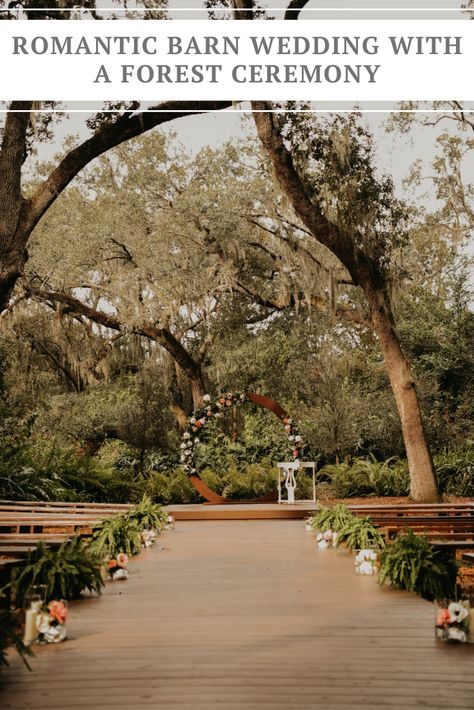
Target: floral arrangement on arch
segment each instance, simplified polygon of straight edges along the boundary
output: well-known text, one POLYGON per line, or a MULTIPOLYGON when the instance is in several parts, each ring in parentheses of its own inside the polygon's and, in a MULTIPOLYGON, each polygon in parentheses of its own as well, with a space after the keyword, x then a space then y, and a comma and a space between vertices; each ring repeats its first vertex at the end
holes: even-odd
MULTIPOLYGON (((250 401, 245 393, 235 392, 228 392, 214 401, 209 394, 204 395, 202 406, 189 418, 189 422, 182 436, 180 460, 186 473, 191 476, 196 475, 197 470, 194 464, 194 456, 195 448, 200 442, 200 433, 209 420, 222 418, 230 411, 233 406, 240 406, 244 403, 250 401)), ((292 460, 298 460, 303 449, 303 444, 297 423, 290 417, 284 416, 281 420, 288 437, 292 453, 292 460)))

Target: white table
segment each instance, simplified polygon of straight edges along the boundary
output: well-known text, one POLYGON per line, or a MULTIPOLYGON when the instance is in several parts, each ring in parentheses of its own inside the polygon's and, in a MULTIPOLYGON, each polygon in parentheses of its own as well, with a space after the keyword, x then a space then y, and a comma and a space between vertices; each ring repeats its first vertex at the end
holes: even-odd
POLYGON ((312 469, 312 479, 313 497, 312 502, 316 504, 316 462, 304 462, 297 460, 290 462, 280 462, 277 464, 278 470, 278 504, 285 502, 291 505, 295 503, 296 475, 300 469, 312 469), (282 500, 282 472, 285 487, 287 491, 287 500, 282 500))

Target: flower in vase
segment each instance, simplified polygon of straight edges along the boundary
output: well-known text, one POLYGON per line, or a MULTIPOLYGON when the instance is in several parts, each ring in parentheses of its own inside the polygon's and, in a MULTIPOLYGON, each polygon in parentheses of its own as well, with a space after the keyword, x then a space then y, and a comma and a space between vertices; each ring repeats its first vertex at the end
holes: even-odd
POLYGON ((464 630, 458 627, 454 626, 450 626, 447 630, 447 636, 448 640, 458 641, 464 644, 467 640, 467 636, 464 630))
POLYGON ((211 398, 209 394, 205 394, 203 397, 203 401, 206 402, 210 402, 211 400, 211 398))
POLYGON ((328 542, 332 541, 333 535, 333 534, 331 530, 326 530, 323 534, 323 539, 327 541, 328 542))
POLYGON ((321 539, 318 543, 318 548, 320 549, 324 549, 328 548, 329 545, 327 541, 323 539, 321 539))
POLYGON ((126 569, 122 568, 118 568, 114 573, 112 577, 113 581, 120 580, 124 580, 128 579, 128 572, 126 569))
POLYGON ((67 636, 66 626, 59 624, 55 626, 50 626, 48 630, 44 632, 44 636, 45 640, 49 643, 58 643, 64 641, 67 636))
POLYGON ((185 439, 190 439, 191 435, 189 432, 184 432, 183 437, 185 439))
POLYGON ((109 570, 117 567, 117 561, 114 559, 110 559, 112 560, 109 560, 107 565, 109 570))
POLYGON ((375 569, 371 561, 366 560, 360 563, 357 568, 357 572, 360 574, 372 575, 374 573, 375 569))
POLYGON ((141 534, 142 541, 144 545, 146 548, 151 546, 155 543, 156 537, 156 531, 152 529, 147 529, 149 530, 143 530, 141 534))
POLYGON ((316 537, 316 541, 318 542, 323 540, 324 539, 323 537, 323 533, 319 532, 316 537))

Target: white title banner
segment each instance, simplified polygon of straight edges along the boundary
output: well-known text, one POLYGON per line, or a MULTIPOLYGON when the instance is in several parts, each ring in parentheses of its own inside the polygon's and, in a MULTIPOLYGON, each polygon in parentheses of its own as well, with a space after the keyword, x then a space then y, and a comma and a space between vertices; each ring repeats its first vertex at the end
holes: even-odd
POLYGON ((0 40, 0 59, 4 68, 0 80, 0 99, 73 101, 136 100, 299 100, 334 101, 473 100, 472 71, 474 64, 474 22, 466 20, 315 20, 294 21, 194 21, 186 20, 158 21, 2 21, 0 40))

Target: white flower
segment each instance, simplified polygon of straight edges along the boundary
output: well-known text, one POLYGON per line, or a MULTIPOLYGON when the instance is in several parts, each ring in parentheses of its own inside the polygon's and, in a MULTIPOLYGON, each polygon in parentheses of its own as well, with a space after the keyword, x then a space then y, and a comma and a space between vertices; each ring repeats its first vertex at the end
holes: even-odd
POLYGON ((211 400, 211 396, 209 394, 205 394, 203 397, 203 401, 206 402, 210 402, 211 400))
POLYGON ((451 617, 452 621, 462 622, 468 615, 468 611, 461 603, 451 602, 448 607, 448 611, 451 617))
POLYGON ((371 561, 363 561, 357 568, 357 572, 360 574, 372 575, 375 571, 375 568, 371 561))
POLYGON ((180 457, 180 462, 184 463, 182 462, 184 462, 186 458, 184 454, 183 453, 180 457))
POLYGON ((322 540, 318 542, 318 548, 320 549, 324 549, 328 547, 329 546, 327 541, 323 539, 322 540))
POLYGON ((189 432, 186 432, 183 434, 183 438, 186 439, 190 439, 191 435, 189 432))
POLYGON ((195 417, 191 417, 190 419, 190 423, 193 424, 195 424, 196 420, 196 418, 195 417))
POLYGON ((301 441, 301 437, 300 435, 296 435, 294 438, 296 442, 300 442, 301 441))
POLYGON ((320 532, 319 532, 316 537, 316 541, 318 542, 322 540, 323 540, 323 534, 320 532))
POLYGON ((113 580, 124 580, 128 579, 128 571, 125 569, 120 568, 115 572, 114 573, 112 577, 113 580))
POLYGON ((187 447, 187 443, 183 442, 182 442, 180 446, 181 449, 186 449, 187 447))
POLYGON ((201 440, 197 437, 195 437, 194 440, 194 444, 198 444, 200 441, 201 440))
POLYGON ((56 643, 64 641, 67 635, 66 626, 59 624, 55 626, 51 626, 44 634, 45 640, 49 643, 56 643))
POLYGON ((174 523, 174 519, 173 516, 169 515, 168 514, 167 521, 170 524, 174 523))
POLYGON ((331 530, 328 530, 323 533, 323 538, 328 542, 330 542, 332 540, 333 534, 331 530))
POLYGON ((292 435, 291 435, 289 436, 288 437, 289 441, 294 441, 295 439, 296 438, 292 435))
POLYGON ((467 641, 467 637, 465 631, 457 627, 448 627, 447 631, 447 635, 449 640, 455 640, 464 643, 467 641))
POLYGON ((313 528, 310 522, 306 522, 305 527, 305 531, 307 532, 311 532, 313 528))

